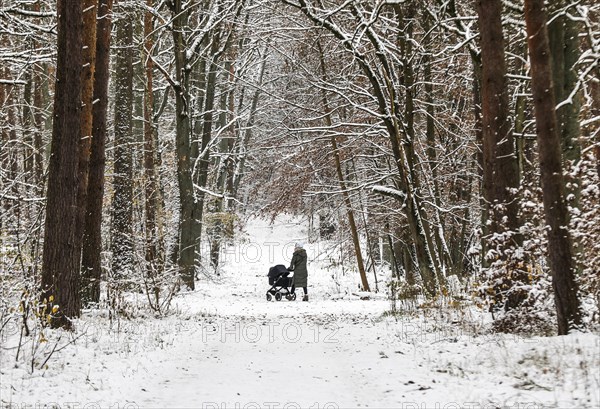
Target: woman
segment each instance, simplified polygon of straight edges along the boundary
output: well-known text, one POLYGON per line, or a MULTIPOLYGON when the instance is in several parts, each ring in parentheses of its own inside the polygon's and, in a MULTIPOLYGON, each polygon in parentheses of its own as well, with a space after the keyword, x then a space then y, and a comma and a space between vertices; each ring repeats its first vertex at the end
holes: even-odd
POLYGON ((308 301, 307 282, 307 255, 306 251, 301 243, 296 243, 295 246, 293 255, 290 266, 287 270, 294 271, 293 282, 291 289, 291 293, 294 294, 296 286, 302 287, 304 291, 304 295, 301 301, 308 301))

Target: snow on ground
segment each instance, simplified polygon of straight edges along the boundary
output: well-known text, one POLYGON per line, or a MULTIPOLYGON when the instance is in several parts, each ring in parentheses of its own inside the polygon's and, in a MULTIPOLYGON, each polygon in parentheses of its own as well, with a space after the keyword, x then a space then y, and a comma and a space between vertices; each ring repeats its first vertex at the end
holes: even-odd
POLYGON ((483 334, 472 311, 414 313, 395 317, 385 313, 391 306, 383 295, 361 300, 360 294, 354 295, 358 280, 356 272, 341 273, 323 244, 308 244, 310 302, 266 301, 268 267, 289 262, 294 241, 308 242, 306 227, 296 219, 277 219, 273 226, 258 219, 250 222, 243 240, 224 251, 221 275, 216 278, 200 277, 197 290, 179 295, 173 302, 177 313, 165 318, 140 317, 111 323, 103 313, 83 316, 76 334, 47 333, 48 343, 30 342, 19 360, 15 360, 18 333, 3 339, 0 375, 0 407, 21 408, 273 408, 492 408, 496 407, 519 408, 592 408, 600 406, 600 338, 595 334, 576 334, 565 337, 535 338, 483 334), (41 365, 54 346, 59 346, 45 365, 41 365))

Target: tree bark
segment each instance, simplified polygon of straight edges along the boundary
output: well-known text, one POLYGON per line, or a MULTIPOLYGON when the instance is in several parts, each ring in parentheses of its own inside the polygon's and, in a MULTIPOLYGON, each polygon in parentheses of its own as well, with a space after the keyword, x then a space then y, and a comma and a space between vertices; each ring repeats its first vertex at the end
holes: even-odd
POLYGON ((188 13, 186 9, 182 9, 182 0, 174 0, 171 4, 171 13, 173 17, 173 34, 175 61, 176 84, 172 84, 175 92, 176 108, 176 139, 177 171, 179 187, 180 213, 179 219, 178 262, 182 283, 190 290, 195 290, 195 267, 198 245, 194 236, 197 220, 194 214, 196 207, 191 165, 190 103, 189 82, 189 68, 186 64, 184 33, 188 20, 188 13))
MULTIPOLYGON (((566 15, 566 0, 555 0, 550 3, 553 11, 558 13, 548 25, 549 47, 550 47, 555 97, 558 105, 569 98, 578 80, 576 70, 573 69, 579 58, 579 44, 577 23, 566 15)), ((581 107, 580 94, 576 93, 572 100, 561 106, 556 112, 564 160, 574 163, 578 162, 581 156, 581 147, 578 140, 580 135, 579 112, 581 107)), ((577 196, 579 189, 572 187, 569 191, 577 196)))
POLYGON ((482 119, 484 170, 483 174, 484 196, 491 219, 491 226, 490 233, 501 233, 512 230, 514 238, 519 242, 518 230, 519 226, 518 213, 519 206, 514 189, 518 189, 519 183, 518 164, 515 152, 515 145, 509 115, 508 91, 504 50, 504 39, 501 19, 502 11, 502 0, 477 0, 481 38, 482 70, 482 119))
POLYGON ((115 134, 114 179, 113 184, 115 192, 112 203, 111 238, 112 266, 113 273, 120 277, 129 273, 133 267, 133 249, 132 230, 133 208, 133 140, 132 130, 133 106, 133 25, 127 16, 126 3, 121 3, 121 16, 117 23, 116 45, 117 51, 115 66, 116 66, 115 89, 115 115, 114 130, 115 134))
POLYGON ((565 195, 561 158, 560 128, 557 122, 550 55, 544 0, 525 0, 525 16, 531 67, 532 85, 535 113, 544 209, 547 227, 549 260, 556 305, 559 335, 567 334, 571 330, 581 325, 581 315, 577 284, 574 276, 575 266, 570 235, 568 229, 568 214, 565 195))
POLYGON ((79 260, 77 256, 77 243, 80 239, 77 235, 77 191, 79 183, 78 166, 78 150, 81 133, 81 83, 83 36, 83 3, 60 0, 58 4, 58 46, 57 77, 54 104, 52 144, 49 171, 41 285, 42 289, 42 305, 46 307, 45 314, 54 313, 51 322, 53 326, 71 327, 71 318, 80 316, 81 300, 79 290, 79 260))
POLYGON ((104 195, 104 181, 106 157, 105 151, 107 131, 108 92, 111 30, 112 26, 112 12, 113 0, 100 0, 98 7, 97 33, 96 40, 96 59, 93 92, 93 100, 98 101, 92 105, 92 137, 88 179, 82 261, 82 296, 85 301, 98 303, 100 297, 102 234, 101 236, 102 213, 102 207, 104 195))
MULTIPOLYGON (((144 15, 144 36, 145 40, 144 47, 146 83, 144 105, 144 156, 145 190, 146 248, 145 252, 146 268, 146 273, 149 278, 154 278, 161 267, 157 262, 159 258, 157 241, 161 239, 158 233, 157 216, 159 205, 158 197, 159 191, 156 168, 156 148, 154 134, 155 130, 154 117, 153 76, 153 61, 151 57, 153 50, 153 17, 151 12, 147 11, 144 15)), ((152 9, 154 0, 146 0, 147 9, 152 9)), ((155 301, 158 301, 158 288, 153 288, 155 301)))
MULTIPOLYGON (((78 206, 77 237, 83 237, 85 225, 85 214, 87 207, 87 197, 89 166, 91 151, 92 132, 93 122, 93 92, 96 51, 96 28, 98 0, 83 0, 84 8, 83 24, 84 24, 83 42, 84 46, 83 50, 82 89, 81 136, 79 148, 79 167, 78 206)), ((79 240, 78 258, 81 258, 83 247, 83 240, 79 240)))

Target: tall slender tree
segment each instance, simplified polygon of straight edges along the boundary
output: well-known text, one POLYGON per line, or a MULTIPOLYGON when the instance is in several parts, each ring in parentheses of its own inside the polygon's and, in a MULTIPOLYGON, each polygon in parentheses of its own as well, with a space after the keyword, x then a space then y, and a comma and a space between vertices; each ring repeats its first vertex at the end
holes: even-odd
POLYGON ((131 271, 133 267, 133 231, 132 227, 133 217, 133 125, 133 34, 134 27, 129 18, 129 2, 119 2, 119 18, 116 22, 117 30, 115 41, 116 56, 115 67, 116 71, 115 82, 114 128, 115 134, 114 147, 114 193, 111 211, 111 236, 112 270, 118 277, 131 271))
POLYGON ((550 49, 548 37, 546 12, 543 0, 525 0, 525 16, 531 67, 532 89, 534 103, 541 177, 545 218, 547 226, 548 248, 557 315, 559 335, 564 335, 581 325, 581 314, 577 283, 575 279, 575 266, 570 235, 568 228, 568 212, 565 200, 565 193, 561 155, 561 143, 559 135, 560 128, 557 119, 550 49))
MULTIPOLYGON (((554 15, 548 26, 549 45, 551 54, 552 69, 556 102, 561 105, 556 112, 564 159, 573 163, 579 161, 581 154, 581 148, 579 140, 580 133, 579 112, 581 107, 580 94, 576 90, 578 78, 575 67, 580 55, 578 22, 572 18, 568 14, 571 7, 566 0, 554 0, 549 4, 554 15)), ((571 189, 575 193, 579 189, 571 189)))
MULTIPOLYGON (((153 83, 154 75, 154 65, 151 57, 154 45, 153 34, 153 16, 150 11, 153 6, 153 0, 146 0, 147 10, 144 15, 144 49, 146 84, 144 98, 144 155, 145 189, 146 243, 145 257, 147 264, 147 273, 148 277, 154 277, 158 268, 157 262, 160 258, 158 241, 160 240, 157 219, 159 208, 159 202, 158 197, 159 193, 158 178, 156 166, 156 159, 157 151, 155 136, 153 83)), ((158 298, 158 288, 154 288, 154 296, 158 298)))
MULTIPOLYGON (((77 224, 77 233, 78 237, 82 237, 84 233, 85 217, 87 206, 88 175, 91 150, 93 119, 93 91, 95 67, 96 49, 96 28, 98 0, 84 0, 84 27, 83 40, 84 44, 83 51, 82 88, 81 139, 79 149, 79 173, 78 202, 79 214, 77 224)), ((83 246, 83 239, 78 242, 79 248, 76 250, 81 254, 83 246)))
POLYGON ((503 30, 502 25, 502 0, 479 0, 477 4, 478 8, 481 43, 482 65, 482 83, 481 87, 482 101, 482 123, 484 164, 483 181, 484 187, 483 192, 491 219, 491 233, 502 233, 510 230, 517 235, 519 225, 518 214, 518 201, 513 191, 519 186, 518 164, 515 152, 515 146, 511 123, 509 119, 509 107, 503 30))
POLYGON ((195 266, 199 244, 194 237, 194 233, 197 229, 198 219, 194 215, 196 208, 191 166, 190 113, 189 72, 190 68, 187 64, 185 42, 185 33, 187 29, 189 10, 183 5, 181 0, 174 0, 169 3, 173 17, 173 35, 175 59, 175 81, 172 85, 175 91, 176 111, 176 138, 177 170, 179 186, 180 214, 179 228, 178 255, 177 259, 182 281, 189 289, 194 290, 195 266))
POLYGON ((53 313, 52 325, 57 326, 71 327, 71 319, 80 315, 81 301, 79 285, 79 261, 77 249, 79 238, 77 234, 77 221, 78 217, 77 194, 79 183, 78 167, 79 147, 81 136, 81 103, 83 31, 83 2, 58 1, 58 47, 57 76, 54 103, 52 145, 49 169, 42 271, 42 302, 46 307, 46 313, 53 313))
POLYGON ((93 98, 92 121, 93 125, 88 179, 82 261, 82 292, 84 301, 99 302, 100 296, 101 262, 102 240, 101 232, 102 218, 102 207, 104 195, 104 181, 106 157, 105 149, 107 132, 108 91, 109 77, 110 43, 111 36, 113 0, 100 0, 98 7, 97 34, 96 39, 96 59, 93 92, 93 98))

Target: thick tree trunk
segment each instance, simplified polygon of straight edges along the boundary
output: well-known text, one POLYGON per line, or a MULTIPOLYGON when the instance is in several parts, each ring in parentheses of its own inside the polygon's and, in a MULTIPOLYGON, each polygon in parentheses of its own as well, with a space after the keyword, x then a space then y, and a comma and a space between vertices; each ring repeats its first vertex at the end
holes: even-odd
POLYGON ((517 268, 517 262, 521 256, 517 249, 522 243, 522 237, 520 233, 518 189, 520 184, 519 167, 510 117, 502 19, 502 0, 477 0, 480 32, 482 71, 481 93, 482 103, 482 123, 484 170, 483 176, 485 203, 490 220, 483 220, 483 224, 489 224, 489 233, 484 238, 488 247, 483 255, 486 260, 485 267, 492 265, 490 285, 493 290, 492 297, 492 308, 508 310, 517 308, 526 297, 526 292, 514 283, 529 282, 527 273, 517 268))
MULTIPOLYGON (((517 243, 520 239, 517 232, 519 227, 518 212, 519 204, 514 191, 519 185, 518 165, 513 135, 509 118, 509 108, 503 33, 501 20, 502 10, 502 0, 477 0, 481 37, 482 71, 482 118, 484 169, 483 175, 484 195, 491 219, 491 233, 500 233, 508 231, 512 231, 517 243)), ((507 256, 500 253, 500 257, 507 256)))
POLYGON ((561 160, 561 145, 555 107, 556 107, 552 78, 552 70, 544 4, 544 0, 525 0, 525 15, 531 64, 532 90, 534 102, 544 208, 548 238, 548 249, 557 314, 559 335, 567 334, 570 330, 581 326, 581 316, 579 299, 577 294, 578 288, 574 276, 575 266, 570 235, 568 229, 568 217, 561 160))
POLYGON ((112 267, 113 272, 120 278, 125 274, 129 274, 133 267, 133 245, 132 234, 133 204, 133 137, 132 133, 133 99, 133 26, 126 13, 125 5, 121 3, 121 16, 117 24, 116 44, 117 52, 116 61, 115 94, 115 115, 114 130, 115 134, 114 179, 113 184, 115 192, 112 203, 111 237, 112 267))
POLYGON ((96 59, 93 92, 93 97, 92 120, 93 126, 87 190, 87 206, 85 217, 82 262, 82 296, 85 301, 98 303, 100 296, 102 236, 101 237, 102 207, 104 195, 104 179, 106 159, 105 149, 107 132, 108 91, 110 48, 113 0, 100 0, 98 8, 96 47, 96 59))
POLYGON ((56 312, 51 322, 53 326, 71 327, 70 318, 80 316, 81 300, 79 290, 79 262, 77 248, 80 239, 77 235, 77 189, 79 184, 78 169, 78 152, 81 128, 81 83, 83 36, 83 2, 58 1, 58 47, 57 78, 55 90, 52 143, 49 172, 42 270, 42 304, 46 307, 45 314, 56 312))

